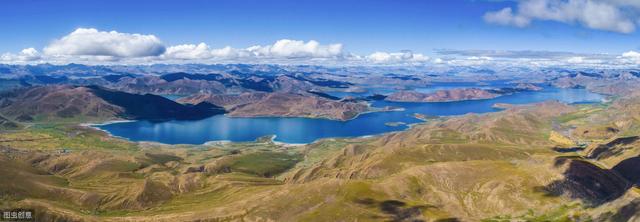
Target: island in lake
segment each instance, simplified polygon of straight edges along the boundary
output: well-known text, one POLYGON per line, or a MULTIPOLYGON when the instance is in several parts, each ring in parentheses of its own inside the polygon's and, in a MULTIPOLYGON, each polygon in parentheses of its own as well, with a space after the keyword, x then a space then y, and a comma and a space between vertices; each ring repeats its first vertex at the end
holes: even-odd
POLYGON ((7 0, 0 2, 0 172, 0 222, 640 222, 640 0, 379 0, 373 1, 213 0, 168 1, 164 0, 75 0, 71 1, 7 0))
POLYGON ((314 94, 304 93, 244 93, 237 95, 203 94, 197 94, 179 99, 178 101, 183 103, 196 104, 207 102, 225 108, 230 116, 237 117, 297 117, 320 118, 345 121, 353 118, 364 112, 373 111, 365 101, 344 101, 328 99, 314 94))
POLYGON ((543 67, 516 69, 453 67, 441 70, 428 67, 332 67, 300 65, 222 64, 105 65, 0 64, 0 176, 8 179, 0 180, 0 209, 32 209, 38 221, 435 221, 627 221, 639 217, 640 125, 640 75, 635 69, 592 69, 543 67))

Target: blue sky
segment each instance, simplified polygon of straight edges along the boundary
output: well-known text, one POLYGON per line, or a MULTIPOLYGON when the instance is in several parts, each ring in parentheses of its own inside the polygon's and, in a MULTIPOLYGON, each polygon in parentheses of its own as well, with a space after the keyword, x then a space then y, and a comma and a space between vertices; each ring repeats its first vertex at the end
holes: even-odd
MULTIPOLYGON (((336 1, 281 0, 275 1, 258 0, 180 1, 143 0, 115 1, 62 0, 56 1, 8 0, 0 2, 0 28, 4 31, 0 36, 0 53, 7 52, 16 53, 23 49, 32 47, 39 51, 56 40, 80 28, 94 28, 101 31, 116 31, 122 33, 137 33, 157 36, 165 46, 205 43, 212 48, 232 47, 243 48, 255 45, 269 45, 281 39, 315 40, 323 44, 341 43, 344 51, 364 55, 376 52, 393 52, 408 50, 433 57, 436 49, 481 50, 516 50, 561 51, 583 53, 608 53, 617 55, 634 50, 638 51, 640 44, 638 31, 624 33, 581 25, 581 21, 558 21, 535 17, 525 26, 498 24, 483 19, 486 14, 506 8, 518 9, 519 3, 515 1, 429 0, 421 1, 402 0, 336 1)), ((575 0, 580 1, 608 1, 604 0, 575 0)), ((621 8, 625 5, 613 5, 621 8)), ((629 15, 636 16, 635 11, 629 15)))

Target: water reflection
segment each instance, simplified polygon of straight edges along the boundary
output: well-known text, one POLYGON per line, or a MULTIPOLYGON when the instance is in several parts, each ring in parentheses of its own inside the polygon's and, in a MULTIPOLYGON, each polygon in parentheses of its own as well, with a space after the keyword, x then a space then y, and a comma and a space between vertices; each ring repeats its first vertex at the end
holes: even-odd
POLYGON ((364 114, 353 120, 347 121, 336 121, 320 119, 270 117, 258 118, 236 118, 220 115, 197 121, 170 121, 157 123, 146 121, 124 122, 98 126, 116 136, 127 138, 134 141, 155 141, 170 144, 200 144, 210 141, 220 140, 241 141, 252 141, 262 136, 271 135, 277 135, 276 141, 291 143, 309 143, 321 138, 336 137, 353 137, 378 134, 406 129, 407 125, 390 126, 384 123, 393 122, 415 123, 420 121, 412 116, 416 113, 437 116, 462 115, 468 113, 482 113, 498 111, 491 106, 497 103, 522 104, 539 102, 549 100, 557 100, 568 103, 599 102, 603 99, 603 96, 589 92, 584 89, 567 89, 545 88, 544 90, 535 92, 524 92, 486 100, 432 103, 405 103, 381 101, 377 101, 372 104, 378 107, 386 106, 403 107, 404 111, 370 113, 364 114))

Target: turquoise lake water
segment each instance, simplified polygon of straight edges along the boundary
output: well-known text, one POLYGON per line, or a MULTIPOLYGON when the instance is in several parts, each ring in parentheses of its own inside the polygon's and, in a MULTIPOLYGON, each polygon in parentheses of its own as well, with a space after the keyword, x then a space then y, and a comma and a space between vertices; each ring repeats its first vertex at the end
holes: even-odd
MULTIPOLYGON (((253 141, 262 136, 276 135, 275 141, 290 143, 309 143, 322 138, 339 137, 355 137, 379 134, 407 129, 408 125, 390 126, 385 123, 394 122, 403 122, 408 124, 422 122, 413 116, 416 113, 434 116, 443 116, 460 115, 470 113, 483 113, 500 111, 491 107, 497 103, 522 104, 533 103, 551 100, 557 100, 567 103, 585 103, 600 102, 605 98, 599 94, 591 93, 584 89, 562 89, 546 87, 543 91, 523 92, 491 99, 453 102, 425 103, 409 103, 378 101, 373 101, 373 106, 378 107, 391 106, 404 108, 404 111, 379 112, 363 114, 351 121, 337 121, 320 119, 271 117, 249 118, 236 118, 220 115, 196 121, 178 121, 156 122, 145 121, 123 122, 97 126, 115 136, 126 138, 133 141, 152 141, 170 144, 200 144, 210 141, 226 140, 238 142, 243 141, 253 141)), ((458 85, 440 85, 435 87, 446 88, 465 87, 458 85)), ((348 93, 332 93, 332 95, 342 96, 349 95, 348 93)), ((426 88, 416 90, 427 91, 430 89, 426 88)), ((360 96, 364 93, 352 94, 360 96)))

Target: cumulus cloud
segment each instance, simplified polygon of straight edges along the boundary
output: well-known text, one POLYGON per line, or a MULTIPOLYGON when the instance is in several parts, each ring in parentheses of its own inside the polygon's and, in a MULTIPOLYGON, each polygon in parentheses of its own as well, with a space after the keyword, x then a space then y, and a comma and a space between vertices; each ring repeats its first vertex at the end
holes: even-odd
POLYGON ((435 52, 447 58, 446 64, 453 65, 490 65, 513 66, 530 66, 534 67, 555 66, 569 66, 592 67, 627 67, 635 65, 639 63, 633 61, 640 61, 640 54, 633 51, 628 52, 621 55, 596 53, 581 53, 552 51, 518 50, 513 51, 505 50, 464 50, 440 49, 435 52))
POLYGON ((522 50, 518 51, 500 50, 463 50, 439 49, 435 52, 442 57, 431 61, 432 64, 437 65, 442 64, 452 66, 483 66, 506 67, 549 67, 553 66, 560 67, 564 66, 571 67, 598 68, 637 68, 640 64, 640 52, 634 51, 630 51, 620 54, 583 53, 548 51, 522 50))
POLYGON ((497 60, 494 58, 486 56, 472 56, 468 57, 453 57, 441 58, 437 58, 432 61, 432 64, 436 66, 482 66, 497 65, 502 63, 502 60, 497 60))
POLYGON ((483 17, 486 22, 501 25, 506 25, 520 27, 525 27, 535 20, 555 21, 570 24, 574 24, 578 23, 588 28, 623 33, 630 33, 635 31, 636 27, 636 21, 633 13, 629 12, 631 8, 636 10, 640 9, 640 4, 634 0, 520 0, 517 6, 517 12, 513 12, 513 9, 509 7, 496 11, 486 13, 483 17))
POLYGON ((200 60, 207 59, 220 60, 237 59, 241 58, 248 59, 264 59, 268 60, 289 59, 304 59, 327 58, 343 57, 342 44, 333 44, 323 45, 316 41, 312 40, 307 42, 296 40, 283 39, 275 42, 274 44, 262 46, 258 45, 242 49, 233 48, 229 46, 217 49, 211 49, 206 43, 201 43, 197 45, 191 44, 179 45, 168 47, 166 51, 161 57, 165 59, 200 60))
POLYGON ((40 58, 40 54, 36 49, 32 48, 28 48, 22 50, 19 55, 20 56, 24 58, 24 60, 36 60, 40 58))
POLYGON ((636 58, 640 59, 640 52, 633 51, 629 51, 622 54, 623 59, 624 58, 636 58))
POLYGON ((566 62, 576 64, 584 63, 585 59, 584 57, 572 57, 566 60, 568 61, 566 62))
POLYGON ((68 55, 79 56, 105 56, 129 58, 134 57, 157 56, 165 52, 165 47, 159 39, 153 35, 122 33, 114 31, 106 32, 91 28, 79 28, 71 33, 59 39, 55 40, 50 44, 44 48, 44 53, 53 56, 64 56, 68 55))
MULTIPOLYGON (((637 67, 640 63, 640 52, 630 51, 619 55, 540 51, 525 50, 521 51, 495 50, 462 50, 440 49, 435 50, 437 57, 432 59, 427 55, 406 50, 397 52, 377 52, 367 55, 359 55, 343 50, 343 45, 338 43, 325 44, 312 40, 307 41, 283 39, 268 45, 259 45, 242 48, 229 47, 215 48, 205 43, 193 44, 182 44, 165 47, 157 37, 150 35, 123 33, 114 31, 106 32, 95 29, 78 29, 56 40, 44 48, 43 53, 34 48, 28 48, 16 53, 5 53, 0 55, 0 63, 13 63, 22 64, 45 63, 64 64, 71 63, 94 64, 125 64, 184 63, 257 63, 284 64, 352 65, 398 65, 473 66, 498 65, 509 66, 559 66, 563 65, 584 66, 616 66, 637 67)), ((508 10, 500 16, 518 16, 512 11, 508 10)), ((600 0, 624 2, 626 0, 600 0)))
POLYGON ((211 50, 211 53, 214 58, 223 59, 230 59, 247 58, 252 56, 252 55, 249 51, 241 49, 236 49, 232 47, 228 46, 227 46, 223 48, 215 49, 211 50))
POLYGON ((598 54, 580 53, 557 51, 529 50, 466 50, 444 49, 437 49, 436 53, 443 55, 452 56, 479 57, 508 58, 507 59, 557 59, 562 60, 571 57, 586 57, 609 58, 611 57, 611 55, 605 54, 598 54))
POLYGON ((208 45, 204 43, 201 43, 197 45, 191 44, 187 44, 172 46, 167 48, 165 53, 162 56, 169 59, 180 59, 184 60, 195 59, 206 59, 212 57, 212 53, 208 45))
POLYGON ((376 52, 369 55, 364 58, 368 61, 379 64, 390 63, 419 63, 428 61, 429 57, 422 54, 417 53, 413 53, 412 51, 407 50, 399 52, 392 53, 384 52, 376 52))
POLYGON ((292 58, 308 58, 312 57, 319 58, 328 58, 342 55, 342 44, 337 44, 321 45, 318 41, 311 40, 307 42, 297 40, 283 39, 276 41, 273 45, 261 46, 253 46, 246 49, 254 55, 260 57, 269 57, 292 58))
POLYGON ((621 61, 628 64, 640 64, 640 52, 633 51, 629 51, 624 53, 620 56, 617 58, 621 61))
POLYGON ((532 19, 519 15, 513 15, 512 8, 508 7, 498 11, 486 13, 483 17, 485 21, 489 23, 493 23, 501 25, 507 25, 519 27, 525 27, 529 25, 532 19))
POLYGON ((16 54, 9 53, 5 53, 0 56, 0 61, 11 62, 26 62, 39 60, 41 57, 40 53, 36 49, 32 48, 27 48, 22 50, 20 50, 22 51, 16 54))

